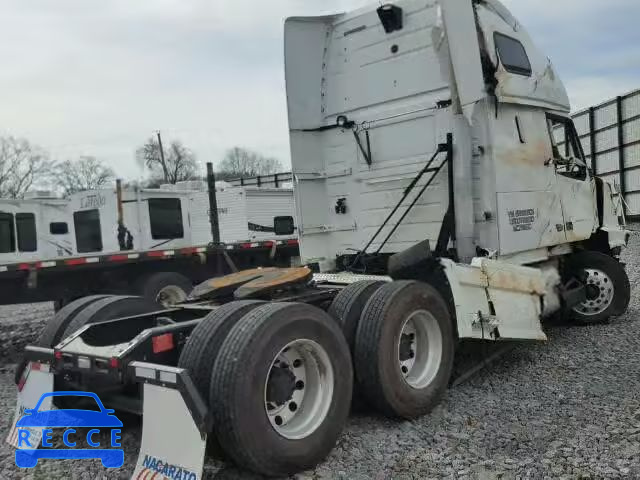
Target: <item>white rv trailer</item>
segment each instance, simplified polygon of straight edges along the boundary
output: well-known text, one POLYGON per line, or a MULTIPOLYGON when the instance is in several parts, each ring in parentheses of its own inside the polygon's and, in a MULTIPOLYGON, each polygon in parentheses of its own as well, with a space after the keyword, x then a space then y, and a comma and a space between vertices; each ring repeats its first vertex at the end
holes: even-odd
MULTIPOLYGON (((354 387, 369 405, 388 417, 411 419, 430 412, 439 402, 449 384, 457 341, 547 340, 542 320, 558 312, 579 323, 598 323, 625 312, 630 299, 629 279, 618 257, 629 239, 610 185, 590 173, 572 120, 567 93, 550 60, 538 50, 520 22, 497 0, 399 0, 343 14, 287 20, 285 31, 285 61, 291 149, 301 254, 308 267, 243 272, 206 282, 195 288, 192 302, 171 310, 99 323, 101 310, 125 302, 120 298, 78 300, 68 316, 50 320, 48 332, 59 332, 26 351, 26 369, 19 371, 19 383, 31 388, 19 398, 17 410, 31 408, 38 393, 51 391, 54 376, 80 390, 102 383, 101 396, 110 406, 124 408, 135 400, 144 420, 140 453, 132 478, 160 473, 179 465, 192 478, 202 478, 207 439, 213 439, 237 465, 269 476, 286 476, 312 468, 331 452, 347 420, 354 387), (143 383, 142 402, 135 393, 134 383, 143 383), (561 126, 561 139, 553 134, 561 126)), ((27 451, 16 453, 35 464, 27 451)), ((17 438, 15 427, 8 440, 17 438)))
POLYGON ((232 258, 235 267, 288 265, 297 252, 292 189, 221 186, 218 196, 219 246, 214 246, 207 182, 185 182, 179 185, 157 189, 124 189, 110 188, 77 193, 64 200, 42 192, 21 200, 0 200, 0 282, 6 279, 7 286, 0 295, 0 302, 5 303, 40 300, 67 300, 91 293, 141 293, 154 298, 162 291, 173 290, 172 301, 186 298, 194 282, 226 272, 217 262, 210 263, 204 258, 199 261, 200 268, 190 268, 194 260, 215 250, 226 251, 225 264, 232 258), (274 226, 279 221, 292 225, 287 234, 275 235, 274 226), (74 271, 92 266, 93 274, 89 279, 74 271), (146 263, 150 260, 163 261, 161 265, 146 263))
POLYGON ((74 244, 71 233, 68 228, 68 200, 57 198, 49 192, 30 192, 23 200, 0 200, 0 265, 4 264, 68 256, 72 256, 74 252, 74 244))
MULTIPOLYGON (((132 248, 123 249, 118 240, 118 203, 117 192, 112 189, 81 193, 71 197, 70 207, 76 234, 77 253, 100 252, 116 252, 124 250, 168 250, 207 245, 213 241, 212 234, 208 193, 205 185, 199 190, 182 190, 182 184, 175 189, 122 189, 123 224, 132 237, 132 248), (88 237, 77 228, 88 228, 82 225, 86 217, 89 225, 93 221, 95 236, 88 237), (100 245, 97 234, 99 228, 102 240, 100 245), (91 245, 91 238, 95 239, 96 245, 91 245)), ((216 191, 217 209, 221 242, 226 244, 249 243, 271 240, 280 241, 295 239, 295 233, 286 235, 275 235, 274 222, 281 217, 294 218, 293 189, 267 189, 238 187, 216 191)))
MULTIPOLYGON (((221 240, 224 243, 258 242, 271 240, 280 241, 297 238, 295 233, 288 235, 275 235, 274 224, 280 219, 290 218, 292 222, 295 214, 293 188, 281 187, 233 186, 225 182, 216 182, 217 211, 221 240)), ((210 209, 206 182, 192 181, 190 182, 180 182, 175 185, 161 185, 163 191, 179 191, 187 188, 192 192, 189 197, 192 244, 205 244, 211 241, 210 209)))

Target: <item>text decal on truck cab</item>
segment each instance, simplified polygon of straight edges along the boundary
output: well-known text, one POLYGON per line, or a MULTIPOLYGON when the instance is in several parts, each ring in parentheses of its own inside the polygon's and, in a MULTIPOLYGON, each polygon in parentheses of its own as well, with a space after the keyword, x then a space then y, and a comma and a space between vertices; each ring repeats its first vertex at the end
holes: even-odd
POLYGON ((508 211, 509 220, 514 232, 529 231, 533 229, 533 225, 536 220, 536 213, 535 209, 526 209, 524 210, 512 210, 508 211))

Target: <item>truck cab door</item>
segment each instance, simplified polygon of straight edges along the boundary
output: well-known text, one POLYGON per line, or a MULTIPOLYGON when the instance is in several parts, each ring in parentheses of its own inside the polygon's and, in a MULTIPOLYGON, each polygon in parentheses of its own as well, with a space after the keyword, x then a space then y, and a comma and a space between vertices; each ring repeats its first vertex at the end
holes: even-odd
POLYGON ((595 200, 595 183, 588 170, 580 141, 571 118, 548 114, 547 119, 551 139, 553 156, 549 161, 554 167, 558 181, 558 190, 560 194, 562 205, 565 231, 568 242, 576 242, 590 238, 596 227, 597 219, 597 208, 595 200))
POLYGON ((501 104, 499 117, 491 119, 493 130, 492 148, 494 155, 500 250, 500 255, 508 255, 566 243, 561 197, 558 187, 558 175, 549 160, 552 156, 552 148, 544 110, 519 105, 501 104))

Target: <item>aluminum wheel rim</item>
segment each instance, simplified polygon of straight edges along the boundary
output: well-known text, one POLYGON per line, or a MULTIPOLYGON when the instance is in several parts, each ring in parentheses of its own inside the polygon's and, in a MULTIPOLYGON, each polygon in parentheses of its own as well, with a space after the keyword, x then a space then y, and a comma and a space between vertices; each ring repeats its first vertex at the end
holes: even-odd
POLYGON ((576 312, 586 316, 592 316, 600 314, 609 308, 613 301, 615 293, 614 285, 610 277, 602 271, 597 269, 584 269, 586 276, 585 285, 587 289, 587 300, 579 305, 573 308, 576 312))
POLYGON ((181 288, 172 284, 161 289, 156 296, 156 302, 166 308, 184 301, 187 299, 187 293, 181 288))
POLYGON ((280 351, 271 364, 264 386, 264 403, 265 411, 270 422, 275 431, 284 438, 292 440, 306 438, 318 429, 327 416, 333 396, 334 386, 334 372, 329 357, 324 348, 314 341, 305 339, 300 339, 289 343, 280 351), (277 402, 268 396, 271 392, 270 387, 274 387, 276 372, 281 377, 286 376, 285 382, 293 382, 293 388, 290 394, 284 393, 286 400, 281 399, 277 402))
POLYGON ((441 329, 435 317, 429 312, 425 310, 419 310, 412 313, 403 324, 398 345, 398 359, 399 367, 405 382, 415 389, 423 389, 432 383, 438 373, 442 360, 443 342, 441 329))

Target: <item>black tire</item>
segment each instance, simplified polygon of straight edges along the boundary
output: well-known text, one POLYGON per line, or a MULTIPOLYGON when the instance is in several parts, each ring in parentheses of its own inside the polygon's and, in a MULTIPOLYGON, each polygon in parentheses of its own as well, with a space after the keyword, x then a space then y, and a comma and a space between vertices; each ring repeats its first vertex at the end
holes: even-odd
POLYGON ((152 301, 159 303, 158 296, 162 290, 168 287, 174 287, 182 291, 185 299, 190 295, 194 287, 190 279, 181 274, 174 272, 159 272, 144 277, 137 282, 136 292, 142 296, 152 301))
POLYGON ((606 309, 600 310, 595 303, 592 312, 578 307, 569 310, 568 314, 576 323, 587 325, 600 324, 608 321, 610 317, 621 315, 626 311, 630 301, 631 288, 629 279, 623 265, 611 256, 596 251, 583 251, 571 256, 565 266, 565 272, 571 277, 575 277, 582 281, 586 279, 586 270, 591 269, 603 272, 609 279, 604 278, 601 283, 596 279, 593 287, 598 289, 597 295, 605 295, 613 289, 613 299, 606 309))
MULTIPOLYGON (((78 313, 91 304, 107 296, 104 295, 95 295, 78 299, 66 305, 57 311, 53 317, 48 320, 36 343, 37 347, 52 348, 59 343, 62 339, 63 334, 69 324, 78 313)), ((18 384, 26 367, 27 363, 23 358, 16 367, 14 378, 16 384, 18 384)))
POLYGON ((365 307, 357 331, 354 356, 355 372, 360 395, 373 407, 389 417, 399 417, 409 419, 428 413, 437 405, 445 392, 452 372, 455 348, 452 321, 446 303, 434 288, 425 283, 413 281, 398 281, 387 284, 374 293, 365 307), (423 309, 434 318, 442 337, 440 361, 434 375, 428 384, 415 389, 405 379, 399 365, 399 347, 403 325, 412 313, 423 309))
POLYGON ((248 300, 228 303, 211 312, 195 327, 184 346, 178 361, 178 367, 187 369, 195 385, 205 402, 209 403, 209 395, 212 369, 221 347, 231 328, 247 313, 265 303, 261 301, 248 300))
POLYGON ((62 307, 46 324, 37 342, 38 346, 47 348, 51 348, 58 344, 62 339, 63 334, 70 323, 80 311, 97 301, 107 297, 107 295, 95 295, 81 298, 80 298, 62 307))
POLYGON ((285 476, 314 467, 332 450, 344 426, 350 410, 353 375, 349 349, 340 329, 327 313, 311 305, 296 303, 270 303, 257 308, 241 319, 232 329, 223 344, 213 370, 210 395, 216 436, 228 456, 240 466, 267 476, 285 476), (332 367, 334 380, 332 397, 324 421, 312 432, 302 439, 288 439, 278 433, 270 422, 265 409, 265 382, 273 361, 282 349, 294 341, 302 339, 312 340, 323 348, 332 367))
POLYGON ((158 311, 162 309, 159 305, 145 298, 130 296, 109 296, 94 302, 77 314, 68 325, 60 339, 63 339, 69 336, 85 325, 114 319, 158 311))
POLYGON ((361 281, 352 284, 346 287, 338 293, 329 307, 328 312, 336 321, 340 327, 351 350, 353 352, 354 345, 357 326, 365 305, 374 292, 387 283, 383 281, 361 281))

